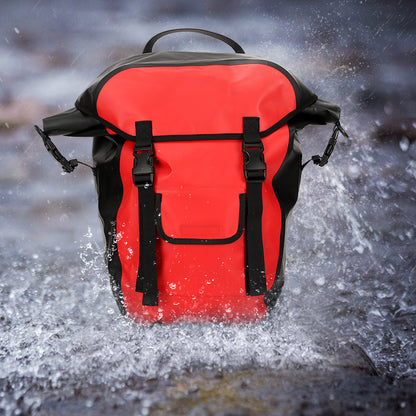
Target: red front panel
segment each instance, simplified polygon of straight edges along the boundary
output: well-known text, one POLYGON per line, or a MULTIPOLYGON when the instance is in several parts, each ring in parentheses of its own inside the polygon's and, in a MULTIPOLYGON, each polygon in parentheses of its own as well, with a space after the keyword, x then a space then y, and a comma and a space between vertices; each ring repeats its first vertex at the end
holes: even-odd
MULTIPOLYGON (((240 195, 246 193, 246 184, 243 172, 243 154, 241 140, 205 140, 207 141, 155 142, 155 192, 161 196, 159 235, 157 241, 157 269, 159 293, 159 307, 142 306, 142 294, 135 291, 139 254, 138 193, 132 181, 133 153, 134 142, 126 142, 122 150, 120 168, 123 185, 123 199, 117 215, 117 244, 122 267, 121 285, 128 314, 139 322, 215 321, 236 322, 254 321, 265 316, 266 312, 263 296, 247 297, 245 287, 245 236, 241 228, 239 234, 240 195), (229 240, 221 244, 203 244, 197 239, 229 240)), ((263 132, 296 108, 295 92, 289 81, 281 72, 270 66, 258 64, 128 68, 113 75, 103 86, 98 95, 96 106, 98 115, 120 130, 135 136, 135 121, 152 120, 153 135, 181 135, 242 133, 243 117, 260 117, 260 128, 263 132)), ((278 261, 281 226, 281 211, 272 187, 272 178, 279 168, 287 152, 289 137, 288 127, 284 126, 263 140, 267 167, 267 178, 263 186, 263 239, 267 285, 268 289, 273 285, 278 261)))
MULTIPOLYGON (((138 192, 132 181, 133 153, 134 142, 126 142, 121 153, 120 168, 123 185, 123 199, 117 215, 117 244, 122 267, 122 290, 127 311, 130 317, 140 322, 206 322, 210 321, 235 322, 255 321, 264 317, 266 312, 263 296, 246 296, 245 288, 244 266, 245 262, 244 233, 233 243, 206 245, 198 241, 188 244, 177 244, 165 241, 159 236, 157 240, 157 261, 159 296, 159 307, 142 306, 142 294, 135 291, 139 254, 138 192)), ((239 226, 240 194, 246 193, 246 184, 243 172, 242 142, 238 140, 175 142, 155 143, 155 192, 162 195, 161 208, 161 222, 164 233, 175 242, 179 239, 226 239, 236 234, 239 226)), ((263 186, 263 239, 267 285, 268 290, 272 286, 275 276, 279 251, 281 223, 280 208, 272 187, 272 179, 282 163, 287 151, 289 139, 289 129, 285 126, 264 139, 267 178, 263 186)))
POLYGON ((99 92, 96 104, 97 114, 103 119, 130 135, 135 137, 135 121, 153 120, 153 135, 238 133, 242 131, 242 117, 260 117, 260 131, 266 130, 296 108, 296 96, 292 85, 286 76, 272 66, 257 64, 162 67, 142 67, 126 69, 112 76, 105 84, 99 92))

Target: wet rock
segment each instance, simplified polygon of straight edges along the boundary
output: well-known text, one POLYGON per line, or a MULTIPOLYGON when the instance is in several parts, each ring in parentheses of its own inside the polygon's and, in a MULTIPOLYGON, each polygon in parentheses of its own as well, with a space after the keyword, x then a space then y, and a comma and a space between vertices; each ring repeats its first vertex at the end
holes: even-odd
POLYGON ((376 367, 371 359, 364 350, 357 344, 353 342, 344 340, 339 340, 327 344, 323 349, 325 350, 325 354, 331 366, 335 368, 354 369, 352 370, 361 371, 369 375, 376 376, 378 375, 376 367))
POLYGON ((246 415, 253 416, 271 414, 275 415, 326 414, 330 415, 356 413, 386 415, 395 414, 398 404, 395 399, 400 391, 401 409, 407 409, 400 414, 411 414, 411 407, 415 401, 416 396, 407 386, 407 394, 397 386, 393 386, 381 377, 371 375, 357 368, 340 369, 332 368, 302 368, 282 369, 247 368, 225 370, 223 379, 218 379, 209 372, 201 372, 175 378, 176 382, 165 390, 148 408, 149 415, 159 416, 168 414, 183 415, 246 415), (198 390, 191 395, 189 391, 198 385, 198 390))
MULTIPOLYGON (((377 373, 375 366, 364 350, 354 343, 343 340, 335 340, 330 342, 322 341, 321 349, 322 361, 316 366, 297 366, 291 365, 276 369, 258 368, 254 367, 222 369, 218 378, 219 371, 194 371, 170 377, 172 384, 165 389, 162 400, 155 402, 149 409, 151 415, 164 415, 168 414, 183 415, 257 415, 274 414, 278 415, 311 414, 324 410, 329 414, 351 410, 350 406, 355 406, 353 411, 365 411, 368 404, 364 399, 351 403, 338 388, 346 380, 356 379, 362 389, 371 380, 375 383, 383 382, 382 378, 376 377, 377 373)), ((349 389, 345 384, 344 389, 349 389)))

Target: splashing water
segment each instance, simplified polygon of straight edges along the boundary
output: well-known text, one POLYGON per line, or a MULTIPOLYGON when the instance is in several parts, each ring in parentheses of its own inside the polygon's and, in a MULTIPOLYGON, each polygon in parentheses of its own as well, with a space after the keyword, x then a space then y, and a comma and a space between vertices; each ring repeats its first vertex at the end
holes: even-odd
POLYGON ((279 368, 297 363, 307 365, 323 360, 307 333, 290 319, 290 310, 284 307, 279 308, 279 320, 271 319, 257 326, 185 325, 142 327, 119 315, 111 294, 103 264, 102 253, 89 231, 83 238, 80 248, 81 263, 67 261, 74 253, 58 252, 16 259, 13 264, 14 278, 9 284, 3 284, 3 294, 8 293, 8 299, 1 317, 3 332, 1 343, 2 364, 0 378, 11 393, 2 399, 12 408, 22 400, 27 408, 40 404, 39 391, 60 392, 65 396, 74 395, 81 387, 100 385, 109 390, 111 385, 118 393, 132 379, 166 378, 175 371, 196 368, 214 369, 245 365, 273 368, 279 368))
MULTIPOLYGON (((381 207, 356 191, 352 194, 348 166, 338 166, 338 169, 306 170, 298 203, 291 219, 288 235, 287 282, 277 309, 262 324, 245 326, 207 325, 140 326, 120 315, 112 296, 104 261, 101 231, 97 225, 76 226, 80 239, 74 242, 74 250, 39 248, 35 251, 22 250, 17 255, 14 246, 2 249, 2 310, 0 319, 3 330, 0 346, 2 364, 0 376, 6 393, 1 400, 8 415, 17 407, 35 410, 48 402, 40 392, 45 391, 54 399, 83 395, 86 388, 85 408, 94 408, 95 385, 105 390, 108 403, 127 403, 134 397, 142 403, 142 410, 154 405, 153 399, 140 388, 148 379, 167 380, 175 374, 223 369, 256 368, 279 371, 301 367, 324 368, 331 364, 327 344, 336 339, 355 341, 365 347, 381 371, 394 371, 397 376, 416 377, 414 371, 407 363, 411 362, 412 331, 392 326, 385 332, 385 322, 388 317, 404 322, 416 312, 407 299, 409 291, 397 290, 405 286, 411 289, 412 276, 393 287, 389 287, 390 279, 397 275, 405 278, 394 261, 381 262, 382 230, 377 230, 369 208, 381 207)), ((382 200, 392 191, 390 185, 381 189, 376 179, 362 178, 361 173, 368 165, 367 158, 356 155, 356 181, 369 183, 382 200)), ((87 217, 95 212, 87 212, 80 218, 88 223, 87 217)), ((409 228, 407 238, 414 236, 409 228)), ((60 226, 66 227, 66 219, 60 226)))

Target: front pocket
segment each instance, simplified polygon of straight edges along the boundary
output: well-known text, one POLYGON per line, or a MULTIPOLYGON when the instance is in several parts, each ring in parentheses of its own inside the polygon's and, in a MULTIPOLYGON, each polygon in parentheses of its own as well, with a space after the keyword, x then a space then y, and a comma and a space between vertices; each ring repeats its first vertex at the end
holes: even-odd
POLYGON ((228 244, 237 241, 243 234, 245 222, 245 194, 228 193, 223 191, 205 193, 199 190, 193 193, 183 193, 171 192, 163 193, 163 203, 161 193, 156 194, 156 219, 158 232, 162 239, 173 244, 194 244, 205 245, 228 244))

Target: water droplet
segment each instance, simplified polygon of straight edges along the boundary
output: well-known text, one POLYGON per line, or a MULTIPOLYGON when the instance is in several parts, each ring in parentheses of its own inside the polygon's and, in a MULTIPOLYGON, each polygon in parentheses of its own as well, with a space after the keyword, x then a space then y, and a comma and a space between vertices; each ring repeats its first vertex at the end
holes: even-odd
POLYGON ((364 250, 364 246, 360 245, 353 248, 355 249, 352 249, 356 251, 360 254, 363 254, 364 250))
POLYGON ((401 139, 399 144, 400 148, 403 152, 407 152, 409 148, 410 144, 410 143, 409 139, 405 136, 404 135, 401 139))
POLYGON ((348 169, 348 172, 351 178, 355 180, 359 178, 360 174, 360 170, 359 166, 355 165, 350 165, 348 169))

